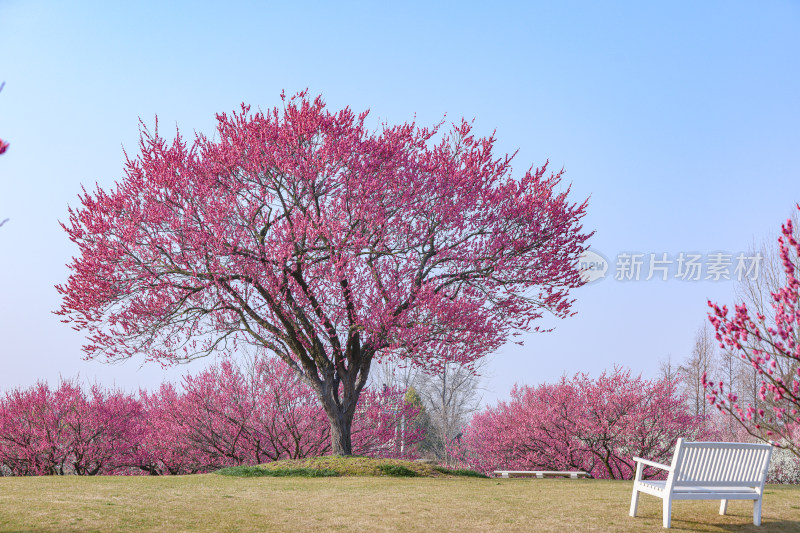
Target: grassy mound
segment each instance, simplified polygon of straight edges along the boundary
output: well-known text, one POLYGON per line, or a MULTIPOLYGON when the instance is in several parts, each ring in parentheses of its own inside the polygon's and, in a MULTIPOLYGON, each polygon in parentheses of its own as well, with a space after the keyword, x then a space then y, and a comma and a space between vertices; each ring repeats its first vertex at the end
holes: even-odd
POLYGON ((364 477, 379 476, 402 477, 424 477, 439 478, 469 476, 474 477, 487 477, 482 474, 468 470, 453 470, 438 466, 397 459, 380 459, 358 456, 323 456, 294 460, 283 460, 256 466, 240 466, 221 469, 215 473, 222 475, 240 477, 260 477, 264 476, 277 477, 293 476, 300 477, 319 477, 352 476, 364 477))
POLYGON ((269 469, 256 466, 236 466, 221 469, 216 472, 217 474, 234 477, 332 477, 336 477, 341 474, 332 470, 325 469, 297 468, 269 469))

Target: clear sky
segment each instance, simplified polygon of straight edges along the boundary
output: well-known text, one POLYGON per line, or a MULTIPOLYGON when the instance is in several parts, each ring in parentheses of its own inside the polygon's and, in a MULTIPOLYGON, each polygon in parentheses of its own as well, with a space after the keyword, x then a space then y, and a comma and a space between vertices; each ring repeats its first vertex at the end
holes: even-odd
POLYGON ((585 226, 597 230, 591 246, 611 261, 608 278, 575 291, 577 316, 557 323, 553 333, 524 336, 525 346, 508 345, 492 357, 487 372, 487 401, 505 397, 514 382, 534 384, 583 370, 595 374, 618 363, 654 377, 660 358, 685 358, 706 315, 706 299, 733 303, 732 281, 684 281, 675 278, 675 262, 668 280, 614 281, 619 253, 643 252, 645 278, 650 252, 674 261, 680 253, 744 252, 756 241, 775 234, 800 197, 800 6, 797 2, 513 2, 381 3, 115 2, 0 0, 0 80, 7 83, 0 96, 0 137, 12 144, 0 161, 0 219, 11 218, 0 230, 0 389, 76 375, 129 389, 153 386, 184 373, 187 368, 167 369, 133 360, 116 367, 81 359, 82 338, 51 313, 61 302, 53 286, 67 279, 66 263, 76 251, 58 224, 83 187, 110 187, 122 177, 122 146, 135 153, 138 117, 150 125, 157 113, 161 127, 211 133, 216 112, 235 110, 242 101, 265 110, 279 104, 280 91, 321 93, 331 108, 371 109, 374 121, 436 123, 442 116, 474 118, 480 135, 496 130, 502 152, 518 151, 515 168, 520 171, 549 159, 553 169, 565 168, 575 201, 591 195, 585 226))

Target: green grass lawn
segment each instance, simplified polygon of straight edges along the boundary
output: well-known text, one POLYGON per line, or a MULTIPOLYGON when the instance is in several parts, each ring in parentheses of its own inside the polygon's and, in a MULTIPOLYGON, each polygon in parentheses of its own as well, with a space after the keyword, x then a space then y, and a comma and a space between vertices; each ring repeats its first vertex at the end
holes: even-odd
MULTIPOLYGON (((661 531, 661 500, 641 495, 639 518, 628 518, 631 482, 591 480, 546 479, 542 480, 518 479, 505 480, 464 477, 236 477, 212 474, 170 477, 52 477, 0 478, 0 531, 402 531, 661 531)), ((752 525, 752 503, 730 502, 728 516, 718 516, 718 501, 673 503, 673 529, 677 531, 719 531, 800 532, 800 487, 771 485, 766 490, 763 509, 763 525, 759 529, 752 525)))

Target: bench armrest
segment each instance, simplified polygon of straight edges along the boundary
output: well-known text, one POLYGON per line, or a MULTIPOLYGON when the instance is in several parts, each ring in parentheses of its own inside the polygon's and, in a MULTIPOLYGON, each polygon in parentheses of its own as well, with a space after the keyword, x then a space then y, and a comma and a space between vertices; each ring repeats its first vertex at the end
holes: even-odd
POLYGON ((642 464, 662 469, 667 471, 671 471, 671 467, 663 464, 652 461, 637 457, 633 457, 633 460, 642 464))

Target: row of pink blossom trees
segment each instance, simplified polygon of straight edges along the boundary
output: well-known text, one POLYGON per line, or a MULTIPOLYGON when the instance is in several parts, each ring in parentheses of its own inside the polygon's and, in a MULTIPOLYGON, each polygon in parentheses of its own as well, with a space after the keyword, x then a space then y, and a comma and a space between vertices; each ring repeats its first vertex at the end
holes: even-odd
POLYGON ((141 404, 132 396, 119 391, 108 391, 96 386, 86 391, 73 381, 62 381, 54 391, 44 382, 27 389, 17 389, 6 393, 0 402, 0 464, 4 475, 33 475, 73 473, 87 475, 115 472, 133 465, 138 437, 146 425, 141 404))
MULTIPOLYGON (((638 456, 669 463, 676 438, 682 437, 694 440, 712 439, 715 432, 704 418, 690 414, 684 400, 677 392, 677 382, 667 380, 648 380, 632 376, 629 370, 615 368, 613 372, 601 374, 596 380, 580 373, 569 379, 564 377, 558 383, 533 386, 514 386, 510 399, 475 415, 455 450, 463 465, 486 472, 498 469, 525 470, 583 470, 598 478, 631 479, 635 468, 632 457, 638 456)), ((652 477, 657 473, 646 468, 644 477, 652 477)))
MULTIPOLYGON (((180 388, 168 383, 153 392, 141 392, 137 395, 95 386, 87 388, 79 386, 76 381, 62 381, 55 390, 42 382, 31 388, 8 391, 0 400, 0 469, 3 475, 95 474, 182 474, 204 472, 225 466, 263 463, 286 458, 299 458, 331 453, 328 418, 309 388, 279 360, 261 359, 247 366, 237 366, 228 361, 217 364, 198 374, 185 377, 180 388)), ((380 391, 366 390, 359 402, 353 428, 354 449, 358 454, 376 456, 408 456, 409 446, 421 438, 421 431, 409 422, 403 435, 399 435, 400 420, 412 421, 420 410, 404 401, 404 391, 386 388, 380 391)))

